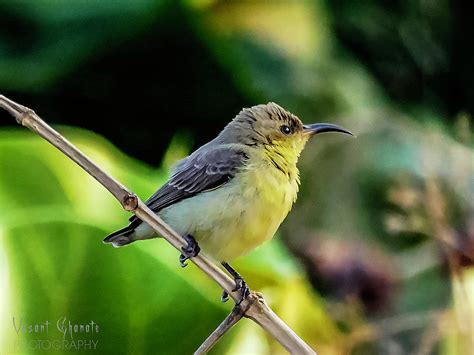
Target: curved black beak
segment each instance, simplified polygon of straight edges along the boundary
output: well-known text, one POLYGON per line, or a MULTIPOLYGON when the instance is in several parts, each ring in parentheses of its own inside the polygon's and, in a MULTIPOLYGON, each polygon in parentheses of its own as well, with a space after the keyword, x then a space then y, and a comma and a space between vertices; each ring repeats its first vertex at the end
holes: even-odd
POLYGON ((344 128, 341 127, 333 124, 325 123, 317 123, 313 124, 305 125, 303 127, 303 132, 307 133, 311 135, 315 135, 320 133, 329 132, 337 132, 347 134, 353 136, 354 136, 354 134, 344 128))

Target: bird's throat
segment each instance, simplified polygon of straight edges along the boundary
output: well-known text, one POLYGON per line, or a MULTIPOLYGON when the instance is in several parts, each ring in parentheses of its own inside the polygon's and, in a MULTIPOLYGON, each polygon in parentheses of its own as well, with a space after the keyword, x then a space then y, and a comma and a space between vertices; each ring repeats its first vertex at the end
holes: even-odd
POLYGON ((278 170, 287 177, 290 181, 298 178, 298 171, 297 167, 298 155, 294 154, 283 147, 275 145, 269 145, 265 147, 265 157, 272 167, 278 170))

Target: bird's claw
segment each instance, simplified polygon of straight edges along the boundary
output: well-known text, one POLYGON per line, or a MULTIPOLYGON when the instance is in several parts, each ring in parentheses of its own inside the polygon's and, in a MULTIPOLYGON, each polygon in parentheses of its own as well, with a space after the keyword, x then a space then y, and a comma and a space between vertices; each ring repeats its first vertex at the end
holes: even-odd
MULTIPOLYGON (((242 301, 246 299, 249 295, 250 294, 250 290, 248 286, 240 274, 231 267, 228 263, 224 262, 222 264, 230 274, 234 277, 235 285, 234 289, 232 289, 232 292, 240 292, 241 296, 240 300, 236 303, 236 305, 240 305, 242 301)), ((223 302, 227 302, 229 298, 229 294, 225 291, 223 291, 221 298, 222 303, 223 302)))
POLYGON ((187 266, 188 265, 186 261, 190 258, 198 255, 201 249, 200 248, 198 244, 192 235, 187 235, 183 238, 187 241, 187 245, 181 248, 182 252, 182 253, 179 258, 180 264, 183 268, 187 266))
POLYGON ((227 302, 229 298, 229 294, 225 291, 223 291, 221 296, 221 300, 223 303, 227 302))
POLYGON ((183 268, 187 266, 188 265, 186 261, 187 259, 188 261, 189 257, 182 254, 181 254, 179 258, 180 266, 183 268))

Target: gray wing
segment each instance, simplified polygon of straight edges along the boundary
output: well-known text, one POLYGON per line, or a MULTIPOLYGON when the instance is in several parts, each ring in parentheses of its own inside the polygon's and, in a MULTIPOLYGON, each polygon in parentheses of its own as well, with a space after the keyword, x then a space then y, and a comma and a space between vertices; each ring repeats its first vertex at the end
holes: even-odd
MULTIPOLYGON (((188 157, 179 162, 175 171, 171 176, 166 184, 157 191, 146 201, 146 205, 155 212, 197 194, 217 188, 231 180, 242 166, 244 166, 248 156, 244 151, 238 149, 225 147, 200 149, 188 157)), ((129 221, 135 226, 142 222, 136 216, 132 216, 129 221)))

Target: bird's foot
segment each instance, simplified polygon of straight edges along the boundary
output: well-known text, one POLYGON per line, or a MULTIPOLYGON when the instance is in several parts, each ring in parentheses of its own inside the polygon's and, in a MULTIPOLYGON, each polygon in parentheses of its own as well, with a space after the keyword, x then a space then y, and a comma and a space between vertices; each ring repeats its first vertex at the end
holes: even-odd
POLYGON ((179 258, 180 264, 183 268, 187 266, 188 265, 186 261, 190 258, 198 255, 201 249, 196 241, 193 236, 188 234, 189 235, 183 236, 187 243, 187 246, 181 248, 182 252, 182 253, 179 258))
MULTIPOLYGON (((236 302, 237 307, 244 299, 245 299, 249 296, 250 292, 250 290, 248 286, 240 274, 234 269, 226 262, 221 262, 224 267, 230 274, 234 279, 235 283, 235 288, 231 290, 233 291, 231 292, 240 292, 241 297, 240 298, 238 302, 236 302)), ((226 302, 229 298, 229 294, 225 291, 223 291, 221 298, 221 302, 226 302)))

